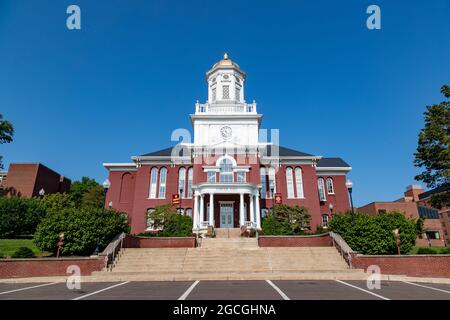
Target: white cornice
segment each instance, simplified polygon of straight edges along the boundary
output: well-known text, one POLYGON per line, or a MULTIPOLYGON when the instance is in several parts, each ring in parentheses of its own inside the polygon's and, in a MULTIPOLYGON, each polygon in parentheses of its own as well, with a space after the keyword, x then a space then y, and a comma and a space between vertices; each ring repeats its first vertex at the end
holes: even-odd
POLYGON ((103 163, 103 165, 107 170, 112 171, 135 171, 137 170, 137 166, 136 163, 103 163))

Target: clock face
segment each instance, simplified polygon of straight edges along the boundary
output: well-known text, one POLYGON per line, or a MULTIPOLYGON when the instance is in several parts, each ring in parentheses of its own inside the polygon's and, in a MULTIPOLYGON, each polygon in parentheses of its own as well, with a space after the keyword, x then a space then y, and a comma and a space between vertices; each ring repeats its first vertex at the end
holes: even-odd
POLYGON ((228 126, 225 126, 220 129, 221 136, 225 139, 229 139, 231 137, 232 133, 232 129, 228 126))

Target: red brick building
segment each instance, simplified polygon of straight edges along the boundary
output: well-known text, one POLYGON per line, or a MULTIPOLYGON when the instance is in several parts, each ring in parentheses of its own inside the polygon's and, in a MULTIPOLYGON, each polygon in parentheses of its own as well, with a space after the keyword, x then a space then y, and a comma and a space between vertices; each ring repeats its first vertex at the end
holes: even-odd
POLYGON ((359 208, 358 211, 368 214, 378 214, 384 212, 388 212, 395 211, 404 213, 406 217, 415 219, 416 220, 420 217, 425 218, 424 227, 426 230, 425 234, 417 238, 416 243, 417 246, 434 246, 441 247, 446 245, 444 234, 444 230, 437 210, 424 205, 423 201, 420 201, 420 197, 425 191, 418 185, 410 185, 405 192, 403 197, 395 201, 373 202, 359 208))
POLYGON ((173 195, 180 194, 181 202, 179 206, 184 213, 193 217, 193 230, 204 230, 209 226, 220 228, 235 228, 245 225, 252 228, 260 228, 262 219, 274 204, 274 194, 281 194, 282 204, 306 206, 312 217, 312 230, 321 225, 326 226, 331 213, 349 210, 348 192, 345 185, 346 175, 352 168, 340 158, 327 158, 279 146, 276 140, 277 131, 271 131, 272 142, 267 142, 266 132, 260 130, 262 115, 258 113, 256 103, 246 103, 244 97, 244 84, 246 76, 242 69, 225 54, 224 58, 207 71, 208 99, 204 104, 196 103, 194 113, 190 115, 194 131, 193 143, 186 130, 174 131, 175 140, 182 138, 183 142, 173 147, 132 157, 132 163, 105 163, 104 167, 108 169, 111 186, 107 194, 106 205, 128 212, 134 234, 153 228, 147 216, 158 205, 170 203, 173 195))
POLYGON ((0 174, 1 181, 0 184, 3 194, 7 196, 33 197, 38 196, 40 191, 44 190, 45 194, 61 193, 68 192, 70 188, 71 181, 63 176, 42 164, 38 163, 11 163, 8 172, 0 174))

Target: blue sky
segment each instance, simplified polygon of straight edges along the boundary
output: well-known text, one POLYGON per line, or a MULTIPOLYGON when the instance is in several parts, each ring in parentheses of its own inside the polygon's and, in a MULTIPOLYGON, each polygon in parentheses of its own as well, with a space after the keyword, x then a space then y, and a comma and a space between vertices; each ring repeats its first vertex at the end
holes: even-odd
POLYGON ((206 101, 205 73, 226 51, 247 72, 246 101, 258 101, 258 111, 264 114, 263 128, 279 128, 281 145, 317 155, 342 157, 353 166, 354 197, 356 206, 379 200, 391 200, 400 197, 418 171, 413 165, 413 156, 426 105, 442 101, 439 91, 442 84, 450 82, 450 2, 446 0, 420 1, 364 1, 360 0, 320 1, 160 1, 14 0, 0 0, 0 112, 15 125, 16 132, 14 143, 0 146, 6 166, 11 162, 41 162, 74 180, 84 175, 103 181, 107 175, 102 162, 128 162, 131 156, 171 146, 170 135, 174 128, 191 128, 188 114, 193 112, 195 100, 206 101), (82 13, 82 31, 69 31, 66 27, 66 7, 71 4, 80 5, 82 13), (366 28, 366 9, 371 3, 381 6, 382 30, 371 31, 366 28))

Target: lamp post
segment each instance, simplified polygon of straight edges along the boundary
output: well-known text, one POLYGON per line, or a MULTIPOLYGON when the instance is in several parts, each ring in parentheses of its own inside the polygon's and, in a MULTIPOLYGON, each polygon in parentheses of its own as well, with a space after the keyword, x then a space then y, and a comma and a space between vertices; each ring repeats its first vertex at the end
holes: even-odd
POLYGON ((274 235, 275 231, 274 232, 275 218, 275 203, 274 190, 274 186, 273 181, 271 181, 269 186, 271 194, 272 200, 272 217, 273 221, 272 226, 272 235, 274 235))
POLYGON ((353 183, 348 179, 347 178, 346 185, 346 186, 350 196, 351 207, 352 217, 352 223, 354 223, 355 219, 354 209, 352 197, 352 193, 353 183))
POLYGON ((177 216, 177 232, 179 232, 180 226, 180 217, 181 219, 180 215, 182 214, 182 203, 183 191, 183 187, 181 187, 179 191, 179 216, 177 216))
MULTIPOLYGON (((102 184, 104 192, 103 202, 102 209, 102 213, 101 218, 103 218, 104 217, 105 209, 106 198, 107 192, 111 185, 111 182, 107 178, 102 184)), ((99 235, 97 238, 97 242, 96 247, 94 253, 94 255, 98 255, 99 253, 99 235)))
POLYGON ((39 191, 39 195, 41 198, 44 197, 45 193, 44 187, 43 189, 42 187, 39 191))
MULTIPOLYGON (((329 206, 330 214, 330 218, 332 218, 333 212, 334 207, 332 203, 330 203, 329 206)), ((327 222, 327 228, 328 226, 328 220, 327 222)))

